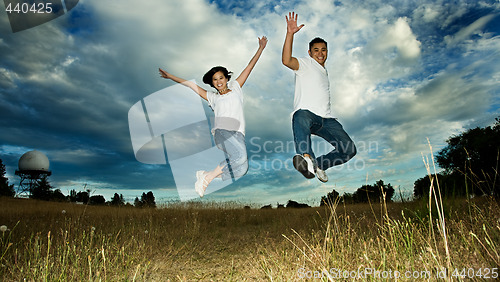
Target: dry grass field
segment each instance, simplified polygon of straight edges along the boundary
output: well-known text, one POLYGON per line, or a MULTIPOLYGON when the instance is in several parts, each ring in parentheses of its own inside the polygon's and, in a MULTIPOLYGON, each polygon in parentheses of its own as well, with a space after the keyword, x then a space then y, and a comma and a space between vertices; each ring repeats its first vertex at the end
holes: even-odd
POLYGON ((243 209, 235 205, 209 204, 186 204, 153 209, 80 205, 20 199, 0 198, 0 226, 5 225, 8 229, 0 232, 0 276, 5 281, 237 281, 350 280, 354 278, 365 280, 437 280, 445 276, 449 280, 496 280, 500 266, 500 210, 497 202, 488 198, 469 200, 449 200, 429 208, 429 201, 403 203, 346 205, 334 203, 327 207, 296 209, 243 209))

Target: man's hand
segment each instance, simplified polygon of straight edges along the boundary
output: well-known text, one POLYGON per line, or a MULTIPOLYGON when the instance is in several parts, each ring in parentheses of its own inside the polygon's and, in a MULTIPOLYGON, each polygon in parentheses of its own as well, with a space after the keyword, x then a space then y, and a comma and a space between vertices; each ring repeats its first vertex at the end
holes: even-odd
POLYGON ((296 58, 292 56, 292 50, 293 40, 294 34, 298 32, 304 25, 297 26, 297 21, 298 15, 293 12, 289 12, 289 16, 286 16, 287 27, 287 31, 283 47, 282 56, 282 64, 293 70, 298 70, 299 66, 299 62, 296 58))
POLYGON ((299 31, 303 26, 304 28, 304 23, 299 26, 297 26, 297 24, 298 14, 296 14, 293 12, 289 12, 289 14, 288 16, 284 16, 286 17, 287 27, 287 32, 293 34, 294 34, 299 31))

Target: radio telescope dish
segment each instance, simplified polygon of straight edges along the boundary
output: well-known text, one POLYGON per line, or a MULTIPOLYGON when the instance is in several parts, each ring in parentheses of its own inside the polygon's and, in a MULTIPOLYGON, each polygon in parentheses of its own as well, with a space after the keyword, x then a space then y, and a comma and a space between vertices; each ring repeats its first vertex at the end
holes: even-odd
POLYGON ((46 155, 39 151, 34 150, 23 154, 19 160, 18 165, 19 170, 14 171, 16 175, 20 176, 21 179, 18 190, 19 193, 27 193, 31 194, 33 188, 35 183, 39 180, 43 178, 51 175, 51 171, 49 169, 50 164, 48 159, 46 155))
POLYGON ((46 155, 39 151, 35 150, 23 154, 19 160, 18 167, 19 167, 19 171, 44 171, 48 172, 50 163, 46 155))

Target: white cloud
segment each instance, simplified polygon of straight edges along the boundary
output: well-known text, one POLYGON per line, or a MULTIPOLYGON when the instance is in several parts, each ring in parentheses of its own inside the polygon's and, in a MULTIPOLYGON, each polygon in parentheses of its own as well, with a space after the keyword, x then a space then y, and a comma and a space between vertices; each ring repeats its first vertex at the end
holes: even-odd
POLYGON ((472 35, 477 34, 481 34, 483 29, 485 25, 491 21, 496 15, 491 14, 482 17, 475 21, 471 24, 463 28, 452 36, 446 36, 445 38, 445 42, 449 45, 453 45, 464 41, 470 38, 472 35))
POLYGON ((417 59, 420 55, 420 47, 421 43, 417 40, 410 27, 408 23, 408 19, 399 17, 393 25, 388 26, 386 30, 375 42, 375 48, 383 52, 390 50, 394 47, 396 49, 400 58, 404 60, 413 60, 417 59))
POLYGON ((0 83, 0 87, 6 88, 10 88, 15 87, 14 80, 18 78, 17 74, 5 68, 0 68, 0 78, 1 76, 0 83))
POLYGON ((423 22, 428 23, 432 23, 439 19, 443 12, 442 11, 442 7, 443 6, 438 3, 437 4, 431 3, 426 3, 417 8, 413 13, 414 18, 417 19, 421 19, 423 22))
POLYGON ((355 30, 359 30, 361 31, 367 28, 371 25, 371 13, 369 10, 365 9, 358 9, 353 11, 349 20, 350 25, 349 26, 350 29, 355 30))

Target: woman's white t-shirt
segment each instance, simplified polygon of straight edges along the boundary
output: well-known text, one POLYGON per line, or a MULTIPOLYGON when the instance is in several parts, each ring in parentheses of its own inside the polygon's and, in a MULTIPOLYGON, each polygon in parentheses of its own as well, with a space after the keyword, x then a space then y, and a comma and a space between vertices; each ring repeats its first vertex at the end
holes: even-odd
POLYGON ((214 92, 210 90, 207 91, 207 100, 215 115, 215 121, 212 130, 212 135, 216 129, 222 129, 234 131, 238 131, 245 135, 245 122, 243 110, 243 92, 238 82, 235 80, 228 82, 228 87, 231 91, 222 95, 217 92, 214 92))

